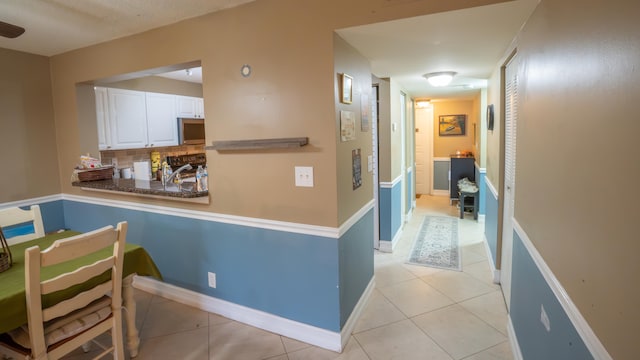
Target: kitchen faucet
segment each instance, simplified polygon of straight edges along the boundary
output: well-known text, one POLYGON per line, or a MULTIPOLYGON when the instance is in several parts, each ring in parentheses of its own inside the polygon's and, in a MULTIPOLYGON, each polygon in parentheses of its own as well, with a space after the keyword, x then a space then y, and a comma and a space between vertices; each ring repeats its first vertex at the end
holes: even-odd
MULTIPOLYGON (((191 170, 192 168, 191 164, 186 164, 179 168, 167 177, 163 184, 165 188, 167 184, 171 183, 176 176, 179 180, 179 174, 184 170, 191 170)), ((163 178, 165 178, 166 174, 163 174, 163 178)))

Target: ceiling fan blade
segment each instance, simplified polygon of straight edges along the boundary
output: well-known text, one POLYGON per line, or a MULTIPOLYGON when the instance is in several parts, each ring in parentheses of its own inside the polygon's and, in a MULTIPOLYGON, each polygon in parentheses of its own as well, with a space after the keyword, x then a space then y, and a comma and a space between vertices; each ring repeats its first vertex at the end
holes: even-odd
POLYGON ((15 38, 19 36, 25 32, 25 29, 21 27, 11 24, 0 21, 0 36, 6 37, 9 38, 15 38))

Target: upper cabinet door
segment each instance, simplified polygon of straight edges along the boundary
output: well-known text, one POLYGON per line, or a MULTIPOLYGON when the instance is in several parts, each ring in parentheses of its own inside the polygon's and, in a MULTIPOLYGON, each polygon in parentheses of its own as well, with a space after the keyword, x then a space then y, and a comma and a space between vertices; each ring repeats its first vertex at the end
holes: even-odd
POLYGON ((96 112, 98 136, 98 142, 99 150, 107 150, 111 149, 111 132, 110 125, 107 89, 102 87, 95 87, 95 92, 96 112))
POLYGON ((203 98, 196 98, 196 110, 195 117, 198 118, 205 118, 203 98))
POLYGON ((201 98, 185 96, 176 96, 177 117, 186 118, 204 118, 204 112, 203 99, 201 98))
POLYGON ((169 146, 178 145, 178 141, 177 120, 175 95, 162 94, 158 93, 146 93, 146 96, 148 139, 150 147, 169 146))
POLYGON ((112 149, 142 148, 148 146, 147 135, 147 121, 145 92, 119 89, 108 88, 109 102, 109 114, 111 131, 112 149))

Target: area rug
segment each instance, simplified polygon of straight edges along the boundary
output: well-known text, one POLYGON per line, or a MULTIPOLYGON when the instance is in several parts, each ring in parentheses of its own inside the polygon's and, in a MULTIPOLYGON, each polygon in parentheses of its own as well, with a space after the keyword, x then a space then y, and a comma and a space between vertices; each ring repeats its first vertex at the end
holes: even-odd
POLYGON ((425 216, 417 235, 407 263, 412 264, 452 270, 462 271, 461 260, 461 252, 459 247, 458 234, 458 219, 453 217, 433 216, 425 216))

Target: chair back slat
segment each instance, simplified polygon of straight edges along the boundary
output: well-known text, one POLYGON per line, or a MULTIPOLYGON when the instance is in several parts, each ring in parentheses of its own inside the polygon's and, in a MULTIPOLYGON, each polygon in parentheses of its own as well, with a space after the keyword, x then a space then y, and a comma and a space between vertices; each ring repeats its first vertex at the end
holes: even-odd
POLYGON ((64 239, 57 240, 47 249, 41 252, 41 266, 45 267, 61 263, 93 253, 113 245, 117 239, 118 233, 112 226, 107 226, 90 232, 64 239))
POLYGON ((43 321, 47 321, 67 314, 74 310, 82 308, 94 301, 101 298, 112 289, 112 285, 110 281, 101 284, 87 291, 81 293, 69 299, 63 301, 42 311, 43 315, 43 321))
POLYGON ((75 271, 63 274, 49 280, 42 281, 41 286, 41 294, 47 294, 68 288, 73 285, 81 284, 92 278, 102 274, 107 271, 112 269, 115 263, 115 258, 112 256, 108 258, 100 260, 92 264, 84 266, 75 270, 75 271))

